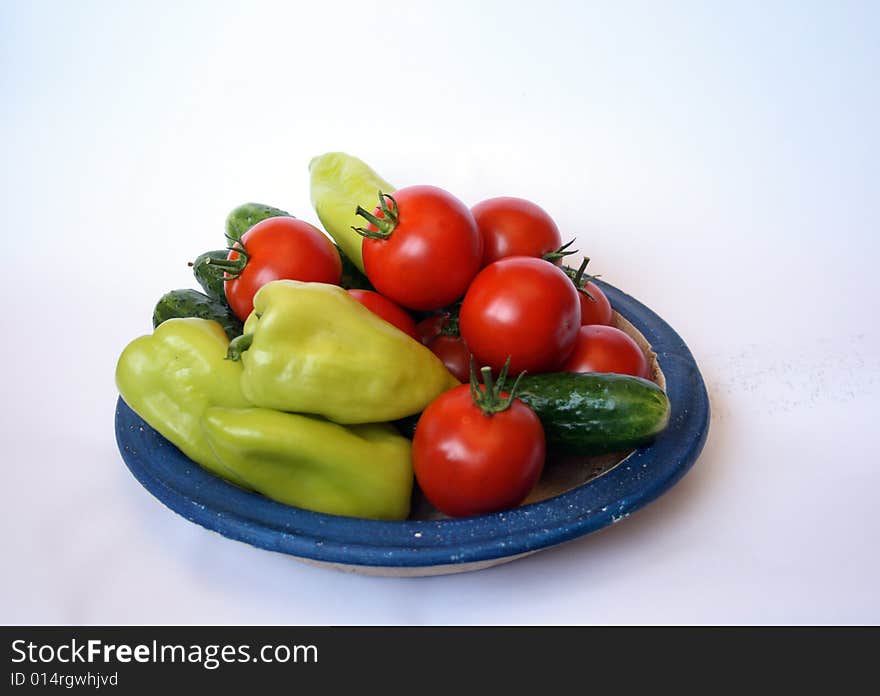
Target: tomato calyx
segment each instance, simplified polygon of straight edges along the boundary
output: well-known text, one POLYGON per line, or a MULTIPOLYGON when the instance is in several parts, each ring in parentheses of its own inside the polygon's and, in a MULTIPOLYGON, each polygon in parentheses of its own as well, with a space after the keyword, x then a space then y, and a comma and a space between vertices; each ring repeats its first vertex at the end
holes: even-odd
POLYGON ((443 322, 438 335, 448 336, 455 338, 460 338, 459 318, 461 303, 460 301, 444 310, 446 317, 443 322))
POLYGON ((547 253, 542 256, 543 259, 552 263, 565 258, 566 256, 578 253, 578 250, 572 250, 568 248, 576 241, 572 239, 555 250, 547 253))
POLYGON ((459 319, 457 314, 454 315, 450 314, 444 322, 438 335, 443 336, 448 336, 454 338, 460 338, 459 319))
POLYGON ((491 367, 485 366, 480 369, 484 387, 482 391, 474 367, 474 361, 471 357, 470 366, 470 391, 473 402, 482 412, 486 417, 507 410, 513 402, 520 381, 525 372, 521 372, 515 380, 512 387, 506 396, 502 396, 511 359, 508 358, 499 374, 497 381, 493 378, 491 367))
POLYGON ((355 214, 366 219, 375 228, 351 226, 353 230, 365 238, 374 239, 387 239, 395 229, 399 221, 399 208, 397 202, 391 194, 384 193, 378 190, 379 200, 379 207, 383 217, 381 217, 371 212, 358 205, 355 214))
POLYGON ((241 360, 242 354, 250 348, 253 340, 253 334, 243 334, 230 341, 227 351, 226 359, 235 362, 241 360))
POLYGON ((226 237, 229 242, 228 251, 237 253, 239 255, 234 259, 216 259, 210 258, 206 259, 205 263, 222 271, 226 274, 224 280, 231 280, 239 277, 247 264, 250 257, 242 241, 227 234, 226 237))
POLYGON ((584 294, 591 302, 597 302, 596 298, 587 290, 586 285, 600 276, 598 275, 589 275, 585 274, 586 268, 590 261, 590 257, 585 257, 577 271, 568 267, 563 268, 572 280, 578 292, 584 294))

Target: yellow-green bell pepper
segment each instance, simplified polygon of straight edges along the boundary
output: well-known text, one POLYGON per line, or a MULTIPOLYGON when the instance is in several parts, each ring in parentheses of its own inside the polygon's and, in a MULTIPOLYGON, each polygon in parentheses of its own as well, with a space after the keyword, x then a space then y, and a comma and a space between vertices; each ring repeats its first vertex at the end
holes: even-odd
POLYGON ((208 443, 201 426, 201 419, 208 406, 246 407, 250 405, 240 391, 241 364, 226 359, 229 341, 224 331, 217 322, 195 318, 174 318, 161 323, 152 334, 137 338, 124 349, 118 361, 115 374, 117 386, 124 401, 153 428, 179 448, 185 455, 206 469, 238 485, 247 485, 237 474, 220 463, 208 443))
POLYGON ((241 385, 244 396, 257 406, 291 412, 320 415, 341 424, 372 423, 390 421, 420 412, 441 393, 460 384, 429 349, 374 314, 339 286, 279 279, 264 285, 254 296, 254 309, 245 324, 244 334, 230 343, 230 357, 243 362, 241 385))
POLYGON ((311 201, 324 228, 336 242, 348 258, 364 273, 362 251, 363 237, 352 228, 363 225, 363 220, 355 214, 358 205, 371 211, 376 207, 378 192, 393 193, 395 189, 360 159, 341 152, 330 152, 312 159, 309 165, 311 201))
POLYGON ((207 409, 202 420, 203 429, 218 459, 253 489, 279 502, 329 514, 390 520, 404 520, 409 512, 413 479, 411 459, 411 443, 388 424, 342 426, 317 417, 258 408, 234 409, 216 407, 207 409))

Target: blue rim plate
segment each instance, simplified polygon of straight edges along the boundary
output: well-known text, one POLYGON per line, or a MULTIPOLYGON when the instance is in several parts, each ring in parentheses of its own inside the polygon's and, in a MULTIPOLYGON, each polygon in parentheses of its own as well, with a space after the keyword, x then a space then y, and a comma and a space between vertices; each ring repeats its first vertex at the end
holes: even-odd
POLYGON ((660 496, 684 475, 699 456, 709 429, 709 404, 705 386, 693 356, 679 335, 661 318, 637 300, 599 280, 614 309, 640 331, 654 351, 664 376, 672 409, 668 428, 650 445, 642 448, 606 473, 566 493, 504 512, 468 518, 387 522, 350 518, 313 512, 277 503, 260 495, 237 488, 199 467, 137 416, 120 397, 116 412, 116 439, 124 461, 137 480, 162 503, 189 520, 230 538, 305 560, 361 572, 391 575, 434 574, 476 569, 499 563, 588 534, 623 518, 660 496))

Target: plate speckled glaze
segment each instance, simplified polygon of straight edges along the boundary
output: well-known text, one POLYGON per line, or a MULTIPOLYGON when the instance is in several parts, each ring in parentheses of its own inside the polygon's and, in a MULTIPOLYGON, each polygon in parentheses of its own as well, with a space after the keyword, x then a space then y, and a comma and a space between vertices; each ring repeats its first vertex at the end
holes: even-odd
POLYGON ((199 467, 137 416, 120 397, 116 412, 116 439, 124 461, 137 480, 162 503, 189 520, 228 537, 315 564, 372 575, 405 576, 437 575, 475 570, 506 562, 584 535, 621 520, 664 493, 682 477, 697 459, 708 434, 709 404, 705 386, 692 354, 677 333, 662 319, 638 301, 606 283, 598 281, 617 313, 618 325, 636 337, 652 358, 655 379, 665 386, 672 407, 669 426, 651 445, 612 458, 548 463, 550 485, 544 485, 522 506, 505 512, 460 519, 442 518, 416 503, 413 510, 419 518, 401 522, 383 522, 323 514, 287 506, 232 485, 199 467))

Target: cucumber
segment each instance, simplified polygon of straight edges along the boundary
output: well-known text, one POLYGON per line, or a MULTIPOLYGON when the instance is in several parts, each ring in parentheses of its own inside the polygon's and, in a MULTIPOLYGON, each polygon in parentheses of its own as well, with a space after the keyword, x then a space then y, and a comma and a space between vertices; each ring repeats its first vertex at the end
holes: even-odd
POLYGON ((532 408, 543 424, 548 447, 556 451, 585 455, 631 450, 649 442, 667 426, 670 413, 670 404, 665 392, 653 382, 629 375, 589 373, 547 373, 522 376, 517 393, 518 398, 532 408))
POLYGON ((192 264, 194 276, 206 294, 224 305, 228 306, 225 291, 224 271, 216 266, 211 266, 209 261, 220 260, 225 260, 229 252, 228 248, 206 252, 198 256, 192 264))
POLYGON ((223 328, 230 340, 242 334, 243 324, 226 305, 204 294, 192 289, 179 289, 168 292, 160 298, 153 312, 153 327, 155 328, 168 319, 183 317, 193 317, 216 321, 223 328))
MULTIPOLYGON (((629 375, 589 373, 547 373, 522 376, 517 391, 517 397, 533 409, 543 424, 548 450, 586 456, 634 449, 649 442, 667 426, 670 413, 670 404, 664 391, 653 382, 629 375)), ((395 425, 404 436, 413 437, 419 416, 415 415, 396 421, 395 425)))
POLYGON ((339 245, 335 245, 339 253, 342 265, 342 272, 340 286, 346 289, 355 289, 374 290, 374 288, 366 276, 346 254, 339 245))
POLYGON ((226 232, 227 238, 231 243, 240 239, 243 234, 260 221, 274 217, 294 217, 285 211, 274 207, 258 203, 250 202, 241 205, 232 210, 226 218, 226 232))

